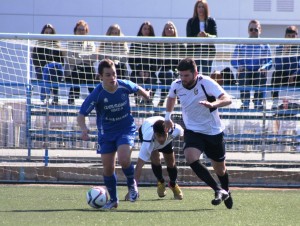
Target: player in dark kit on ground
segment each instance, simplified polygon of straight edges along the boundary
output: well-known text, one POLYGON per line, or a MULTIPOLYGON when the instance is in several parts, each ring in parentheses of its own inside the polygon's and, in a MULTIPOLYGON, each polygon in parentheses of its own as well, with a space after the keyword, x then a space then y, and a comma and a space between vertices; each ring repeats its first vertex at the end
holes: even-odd
POLYGON ((220 119, 217 108, 229 105, 232 102, 230 97, 219 84, 207 76, 198 75, 197 68, 195 61, 189 57, 180 61, 178 68, 180 79, 175 80, 171 85, 166 107, 165 126, 167 131, 174 126, 171 117, 171 113, 174 108, 176 97, 179 98, 182 109, 183 120, 186 128, 184 132, 184 153, 187 162, 198 177, 215 191, 215 197, 212 201, 212 205, 218 205, 223 201, 228 209, 232 209, 233 202, 229 188, 229 180, 225 162, 225 144, 223 136, 224 127, 220 119), (208 169, 199 161, 201 153, 205 153, 207 157, 211 159, 212 166, 219 179, 221 187, 212 176, 208 169))
POLYGON ((150 97, 150 93, 131 81, 117 79, 116 69, 113 61, 109 59, 104 59, 99 64, 98 73, 102 81, 85 100, 81 106, 77 120, 82 132, 82 140, 89 140, 89 130, 85 122, 85 117, 89 115, 92 110, 96 110, 98 137, 98 146, 97 153, 101 154, 103 166, 103 175, 104 181, 110 196, 110 200, 101 209, 108 210, 118 207, 119 201, 117 191, 117 178, 115 173, 116 155, 124 173, 127 178, 127 184, 129 191, 129 198, 132 203, 138 199, 138 191, 136 182, 134 179, 134 167, 131 161, 131 148, 134 143, 136 128, 133 118, 131 114, 129 95, 132 93, 136 93, 148 100, 150 97))

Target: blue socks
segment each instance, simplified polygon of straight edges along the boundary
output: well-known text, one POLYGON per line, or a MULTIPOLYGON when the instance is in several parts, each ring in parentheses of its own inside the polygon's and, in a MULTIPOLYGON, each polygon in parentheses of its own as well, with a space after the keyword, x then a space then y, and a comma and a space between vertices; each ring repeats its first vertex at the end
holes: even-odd
POLYGON ((131 164, 128 168, 124 169, 123 167, 122 170, 123 172, 127 178, 127 186, 129 187, 133 185, 134 183, 134 167, 132 163, 131 164))
POLYGON ((104 180, 104 182, 109 193, 110 197, 110 198, 112 201, 116 201, 118 200, 117 195, 118 197, 117 192, 117 178, 115 173, 111 176, 103 176, 104 180))

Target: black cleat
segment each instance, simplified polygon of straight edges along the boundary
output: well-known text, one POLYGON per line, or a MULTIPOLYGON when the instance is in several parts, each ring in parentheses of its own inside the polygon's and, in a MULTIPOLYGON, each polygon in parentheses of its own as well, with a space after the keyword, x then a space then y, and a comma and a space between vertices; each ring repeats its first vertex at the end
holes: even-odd
POLYGON ((228 196, 229 195, 227 199, 225 200, 224 201, 225 206, 229 209, 232 209, 233 204, 233 200, 231 194, 231 192, 228 192, 228 196))
POLYGON ((218 205, 223 201, 229 198, 229 195, 225 190, 221 189, 223 190, 219 190, 215 192, 215 199, 214 199, 211 201, 212 205, 218 205))

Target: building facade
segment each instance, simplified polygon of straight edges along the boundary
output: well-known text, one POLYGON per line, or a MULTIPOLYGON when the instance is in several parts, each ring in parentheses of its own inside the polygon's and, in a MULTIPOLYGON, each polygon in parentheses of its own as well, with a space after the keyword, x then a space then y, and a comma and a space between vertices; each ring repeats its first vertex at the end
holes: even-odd
MULTIPOLYGON (((111 24, 118 23, 126 36, 136 36, 140 25, 145 21, 150 21, 154 26, 156 35, 160 37, 165 21, 172 20, 176 25, 180 36, 185 36, 186 22, 192 16, 195 0, 150 0, 146 1, 136 0, 87 0, 83 1, 79 0, 2 0, 0 10, 0 18, 3 22, 0 31, 4 33, 40 33, 41 29, 44 24, 50 23, 55 26, 59 34, 72 34, 75 23, 81 19, 86 20, 90 27, 90 34, 95 35, 103 35, 111 24)), ((300 9, 300 1, 292 0, 208 0, 211 14, 217 21, 219 37, 247 37, 247 26, 250 19, 257 19, 261 21, 263 28, 262 37, 270 38, 273 37, 279 38, 283 36, 285 27, 289 25, 300 25, 300 15, 297 9, 300 9)))

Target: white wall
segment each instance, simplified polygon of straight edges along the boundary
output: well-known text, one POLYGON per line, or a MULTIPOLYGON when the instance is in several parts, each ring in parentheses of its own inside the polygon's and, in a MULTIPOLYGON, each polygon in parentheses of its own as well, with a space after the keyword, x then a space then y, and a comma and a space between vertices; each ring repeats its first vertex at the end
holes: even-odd
MULTIPOLYGON (((75 23, 80 19, 84 19, 89 23, 91 35, 100 35, 104 34, 109 26, 114 23, 120 24, 124 34, 130 36, 135 36, 142 22, 148 20, 154 25, 156 36, 161 35, 164 23, 170 19, 176 24, 180 36, 185 36, 185 28, 187 20, 192 16, 195 0, 90 0, 1 0, 0 15, 1 25, 0 32, 9 33, 40 33, 42 26, 47 23, 52 23, 60 34, 72 34, 75 23)), ((219 37, 247 37, 247 26, 250 19, 259 19, 264 27, 269 31, 273 29, 275 33, 263 33, 261 37, 282 37, 282 29, 290 24, 300 25, 300 16, 299 12, 300 6, 300 0, 287 0, 294 3, 294 12, 277 12, 277 0, 271 0, 271 11, 254 12, 254 0, 209 0, 211 15, 217 21, 219 37), (273 28, 280 24, 277 30, 273 28), (269 25, 272 29, 268 29, 269 25)))

